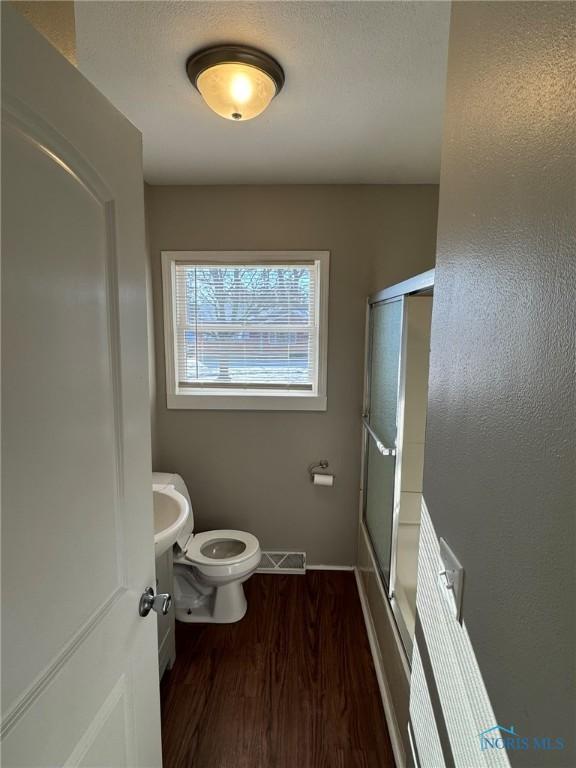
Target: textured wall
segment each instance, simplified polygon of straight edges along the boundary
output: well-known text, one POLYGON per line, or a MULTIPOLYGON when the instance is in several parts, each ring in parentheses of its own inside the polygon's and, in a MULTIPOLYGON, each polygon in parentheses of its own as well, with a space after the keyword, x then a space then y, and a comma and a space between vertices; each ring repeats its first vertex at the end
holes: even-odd
MULTIPOLYGON (((466 569, 464 622, 499 724, 514 724, 521 736, 563 736, 571 741, 571 753, 510 752, 513 766, 575 766, 574 744, 575 704, 574 652, 575 570, 575 449, 574 350, 576 267, 574 259, 574 127, 576 123, 574 81, 575 19, 573 3, 469 2, 453 4, 449 54, 447 104, 441 179, 424 492, 436 534, 446 538, 466 569)), ((442 633, 442 615, 436 616, 435 627, 442 633)))
POLYGON ((418 563, 417 620, 413 650, 410 689, 409 715, 422 768, 507 768, 510 764, 505 750, 480 750, 479 733, 497 723, 507 727, 515 725, 520 736, 526 735, 513 717, 497 720, 491 703, 465 622, 461 625, 451 615, 450 608, 438 588, 439 541, 425 503, 422 507, 418 563))
POLYGON ((257 534, 266 549, 305 549, 311 563, 354 564, 355 558, 359 479, 365 308, 366 295, 377 286, 372 283, 373 265, 378 260, 383 281, 393 282, 432 267, 436 234, 430 223, 436 217, 436 186, 390 186, 147 187, 147 200, 154 294, 157 390, 155 470, 180 472, 189 486, 199 530, 220 527, 237 527, 257 534), (329 316, 328 409, 325 413, 166 410, 160 260, 160 250, 249 249, 327 249, 331 251, 329 316), (332 489, 314 487, 308 479, 307 464, 322 457, 328 459, 337 481, 332 489))

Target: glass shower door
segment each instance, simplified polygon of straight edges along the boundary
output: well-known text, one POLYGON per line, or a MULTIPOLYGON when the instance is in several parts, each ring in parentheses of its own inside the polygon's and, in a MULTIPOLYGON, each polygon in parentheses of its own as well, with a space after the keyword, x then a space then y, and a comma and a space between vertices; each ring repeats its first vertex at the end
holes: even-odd
POLYGON ((365 452, 364 518, 381 573, 385 581, 389 594, 391 586, 391 561, 393 557, 393 526, 395 498, 397 419, 404 298, 395 299, 371 305, 369 319, 369 340, 366 408, 364 416, 365 452))

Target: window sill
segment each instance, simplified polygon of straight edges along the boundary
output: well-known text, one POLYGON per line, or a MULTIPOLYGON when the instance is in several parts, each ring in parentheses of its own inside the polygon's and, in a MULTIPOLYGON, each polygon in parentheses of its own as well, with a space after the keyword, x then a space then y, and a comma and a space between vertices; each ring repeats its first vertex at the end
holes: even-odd
POLYGON ((185 410, 255 410, 275 411, 279 410, 288 411, 327 411, 327 397, 323 395, 297 394, 293 392, 282 394, 274 393, 221 394, 214 394, 195 392, 193 393, 185 393, 167 394, 167 408, 185 410))

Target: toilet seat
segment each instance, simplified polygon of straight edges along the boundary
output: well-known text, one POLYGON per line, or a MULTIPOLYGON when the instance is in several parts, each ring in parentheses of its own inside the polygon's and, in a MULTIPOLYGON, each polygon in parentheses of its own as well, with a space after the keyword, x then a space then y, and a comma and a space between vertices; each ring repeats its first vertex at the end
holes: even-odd
MULTIPOLYGON (((257 538, 248 532, 226 529, 202 532, 191 536, 187 543, 184 559, 197 566, 225 566, 238 565, 253 558, 259 551, 259 543, 257 538), (241 551, 230 556, 219 556, 217 547, 212 548, 215 553, 211 556, 202 552, 210 550, 210 543, 219 543, 232 544, 236 542, 245 546, 241 551)), ((226 550, 225 546, 219 549, 226 550)))

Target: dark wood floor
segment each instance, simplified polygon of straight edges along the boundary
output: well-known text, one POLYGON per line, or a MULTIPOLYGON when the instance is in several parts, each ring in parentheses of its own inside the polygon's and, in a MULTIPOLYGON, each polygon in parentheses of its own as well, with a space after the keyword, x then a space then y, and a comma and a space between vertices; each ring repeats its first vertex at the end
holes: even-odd
POLYGON ((255 575, 245 585, 248 603, 248 614, 238 624, 212 625, 177 624, 177 661, 172 671, 162 681, 163 742, 164 768, 393 768, 394 761, 353 574, 349 572, 309 571, 305 576, 255 575))

